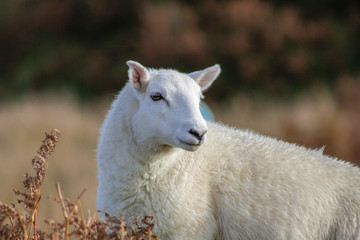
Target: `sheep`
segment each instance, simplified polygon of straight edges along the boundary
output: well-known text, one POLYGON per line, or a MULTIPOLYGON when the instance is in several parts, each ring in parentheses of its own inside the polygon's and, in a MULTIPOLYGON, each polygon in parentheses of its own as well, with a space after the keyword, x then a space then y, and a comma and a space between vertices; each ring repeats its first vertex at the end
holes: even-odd
POLYGON ((219 123, 206 122, 201 115, 199 105, 202 94, 220 74, 220 65, 215 65, 203 70, 187 74, 167 69, 149 69, 134 61, 127 61, 129 80, 113 102, 101 129, 97 153, 98 173, 97 209, 119 217, 120 211, 128 222, 136 217, 154 213, 156 220, 154 231, 163 239, 305 239, 360 239, 360 169, 347 162, 324 155, 321 150, 312 150, 249 131, 232 128, 219 123))

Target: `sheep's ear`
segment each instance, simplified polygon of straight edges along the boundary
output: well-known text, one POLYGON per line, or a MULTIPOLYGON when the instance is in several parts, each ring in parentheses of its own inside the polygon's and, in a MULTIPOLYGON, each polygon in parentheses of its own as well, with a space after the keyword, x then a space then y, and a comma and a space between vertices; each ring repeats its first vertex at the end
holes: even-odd
POLYGON ((196 83, 200 86, 202 91, 204 91, 208 88, 210 87, 210 86, 213 82, 219 75, 221 71, 221 69, 219 65, 217 64, 213 66, 200 71, 193 72, 188 74, 190 77, 194 79, 196 83))
POLYGON ((150 74, 148 70, 143 66, 139 63, 135 61, 127 61, 127 65, 129 66, 128 74, 129 80, 131 84, 136 90, 143 91, 145 90, 150 78, 150 74))

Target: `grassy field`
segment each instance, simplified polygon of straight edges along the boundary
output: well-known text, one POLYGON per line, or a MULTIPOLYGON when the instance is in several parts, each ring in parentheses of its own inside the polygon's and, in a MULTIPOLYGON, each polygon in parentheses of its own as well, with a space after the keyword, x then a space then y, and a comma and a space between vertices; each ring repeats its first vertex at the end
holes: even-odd
MULTIPOLYGON (((40 204, 39 215, 40 227, 43 218, 56 218, 62 215, 60 207, 45 196, 56 195, 55 183, 59 181, 64 196, 75 200, 85 187, 87 189, 82 198, 82 203, 85 215, 88 209, 95 213, 95 203, 97 183, 95 153, 99 129, 111 102, 111 98, 98 100, 84 104, 78 104, 70 95, 62 94, 48 95, 30 95, 21 101, 0 103, 0 200, 7 203, 16 202, 12 189, 22 188, 22 181, 26 172, 32 173, 31 161, 44 137, 44 132, 49 132, 56 127, 62 132, 55 150, 51 157, 46 178, 42 190, 43 199, 40 204)), ((226 103, 218 103, 213 99, 207 99, 208 103, 213 110, 217 120, 230 125, 251 129, 264 134, 314 148, 319 148, 326 145, 325 153, 355 162, 359 159, 360 140, 359 122, 360 124, 359 101, 351 107, 345 105, 326 90, 315 89, 290 101, 277 101, 246 96, 239 96, 226 103)))

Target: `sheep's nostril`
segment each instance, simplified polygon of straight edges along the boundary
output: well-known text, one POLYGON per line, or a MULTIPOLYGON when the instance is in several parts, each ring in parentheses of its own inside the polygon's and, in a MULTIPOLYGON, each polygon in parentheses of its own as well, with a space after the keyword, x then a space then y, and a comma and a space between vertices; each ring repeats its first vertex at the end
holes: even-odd
POLYGON ((189 132, 191 134, 196 137, 199 141, 203 140, 205 133, 206 135, 207 130, 205 130, 201 132, 198 132, 200 131, 194 129, 190 129, 189 132))

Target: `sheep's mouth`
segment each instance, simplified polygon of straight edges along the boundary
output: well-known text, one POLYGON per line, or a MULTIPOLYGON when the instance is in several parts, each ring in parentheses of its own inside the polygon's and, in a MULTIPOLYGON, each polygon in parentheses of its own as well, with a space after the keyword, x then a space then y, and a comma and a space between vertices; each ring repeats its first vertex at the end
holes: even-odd
POLYGON ((193 147, 198 147, 202 145, 203 141, 199 141, 198 143, 192 143, 186 142, 182 140, 179 138, 178 139, 180 142, 181 143, 188 146, 193 147))

